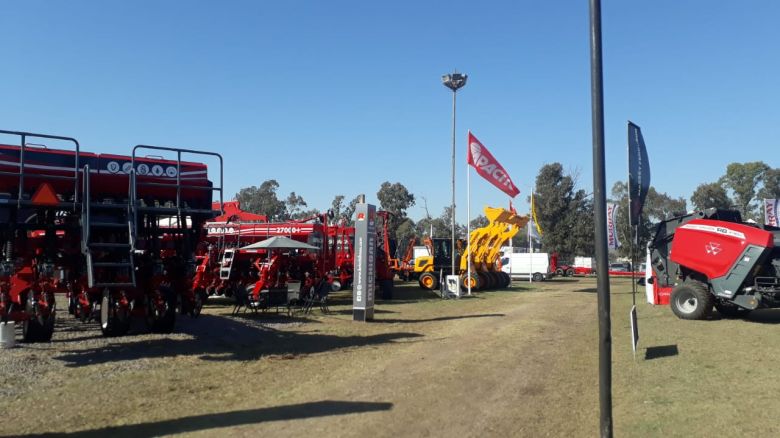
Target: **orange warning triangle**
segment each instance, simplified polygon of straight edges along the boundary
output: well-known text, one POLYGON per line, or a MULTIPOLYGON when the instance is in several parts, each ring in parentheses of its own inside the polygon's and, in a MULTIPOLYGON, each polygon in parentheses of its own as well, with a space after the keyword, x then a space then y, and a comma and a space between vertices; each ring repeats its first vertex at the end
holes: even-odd
POLYGON ((36 205, 55 205, 59 204, 59 200, 56 194, 53 189, 49 183, 42 183, 39 187, 33 196, 31 202, 36 205))

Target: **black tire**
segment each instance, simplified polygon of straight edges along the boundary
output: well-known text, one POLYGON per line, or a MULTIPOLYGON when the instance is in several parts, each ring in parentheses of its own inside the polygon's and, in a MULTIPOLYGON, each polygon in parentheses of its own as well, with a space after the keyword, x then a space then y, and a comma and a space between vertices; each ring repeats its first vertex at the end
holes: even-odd
POLYGON ((52 307, 49 313, 45 316, 39 312, 37 305, 34 304, 32 298, 26 300, 25 308, 28 315, 28 319, 24 320, 22 329, 23 333, 23 341, 31 343, 36 342, 49 342, 53 334, 56 316, 56 309, 52 307))
POLYGON ((146 314, 148 327, 152 332, 166 334, 172 333, 175 325, 177 301, 176 296, 170 288, 162 287, 159 292, 161 294, 164 304, 163 308, 158 308, 151 297, 147 297, 146 314))
POLYGON ((499 273, 502 279, 502 288, 506 288, 510 287, 511 283, 511 279, 510 275, 505 272, 501 272, 499 273))
POLYGON ((716 301, 714 305, 715 308, 722 317, 729 319, 736 318, 740 318, 746 316, 750 311, 750 310, 742 308, 732 303, 720 301, 716 301))
POLYGON ((708 318, 712 312, 715 299, 713 295, 709 292, 707 285, 701 282, 693 280, 688 280, 675 287, 671 292, 670 303, 673 312, 679 319, 694 320, 702 320, 708 318))
POLYGON ((532 281, 537 282, 543 281, 544 278, 542 274, 537 272, 538 273, 533 273, 532 277, 532 281))
POLYGON ((103 336, 110 337, 122 336, 126 335, 129 330, 130 324, 130 316, 128 310, 122 307, 117 301, 115 294, 106 289, 104 290, 100 305, 100 326, 103 336))
POLYGON ((563 276, 565 275, 565 271, 561 268, 557 268, 555 272, 556 275, 559 276, 563 276))
POLYGON ((209 297, 207 292, 202 289, 195 290, 193 307, 190 311, 190 317, 196 318, 200 315, 203 307, 207 302, 209 297))
POLYGON ((469 281, 469 277, 471 280, 471 290, 472 292, 480 290, 481 286, 480 279, 476 272, 472 272, 470 278, 467 273, 461 274, 461 289, 464 291, 468 291, 469 281))
POLYGON ((429 272, 425 272, 420 275, 418 282, 421 288, 428 290, 435 290, 439 287, 439 282, 437 276, 433 273, 429 272))
POLYGON ((574 276, 575 271, 572 269, 570 268, 565 271, 565 276, 569 277, 574 276))

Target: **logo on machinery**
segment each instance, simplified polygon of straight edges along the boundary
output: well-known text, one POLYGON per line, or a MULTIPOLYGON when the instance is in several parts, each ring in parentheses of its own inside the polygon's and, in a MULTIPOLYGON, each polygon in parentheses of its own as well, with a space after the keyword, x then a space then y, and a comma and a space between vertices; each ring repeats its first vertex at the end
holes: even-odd
POLYGON ((708 255, 712 255, 715 256, 722 251, 721 245, 718 243, 714 242, 710 242, 706 244, 705 245, 705 250, 708 255))

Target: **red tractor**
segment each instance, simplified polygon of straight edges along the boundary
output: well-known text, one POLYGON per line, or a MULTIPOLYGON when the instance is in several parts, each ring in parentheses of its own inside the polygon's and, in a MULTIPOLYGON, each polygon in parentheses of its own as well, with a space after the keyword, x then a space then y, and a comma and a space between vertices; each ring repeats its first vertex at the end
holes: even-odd
POLYGON ((74 138, 14 131, 0 131, 2 135, 19 139, 16 145, 0 144, 0 320, 22 322, 25 342, 48 341, 52 337, 56 312, 55 293, 65 294, 69 300, 69 311, 83 320, 97 319, 105 336, 119 336, 127 333, 132 315, 145 318, 153 332, 171 332, 174 327, 176 309, 195 315, 200 309, 189 283, 194 267, 194 251, 204 222, 215 215, 211 208, 213 191, 222 192, 209 181, 207 166, 201 163, 182 161, 182 155, 210 155, 219 160, 221 181, 221 157, 214 153, 153 146, 137 145, 129 156, 83 152, 74 138), (69 145, 71 149, 52 149, 30 143, 31 139, 69 145), (137 153, 142 150, 173 155, 175 159, 141 157, 137 153))
POLYGON ((651 253, 652 276, 651 281, 656 295, 670 294, 669 300, 674 314, 683 319, 706 319, 715 307, 722 316, 732 317, 760 308, 780 308, 780 229, 772 227, 743 222, 739 213, 734 211, 710 209, 705 211, 679 216, 662 222, 657 226, 654 238, 650 245, 651 253))

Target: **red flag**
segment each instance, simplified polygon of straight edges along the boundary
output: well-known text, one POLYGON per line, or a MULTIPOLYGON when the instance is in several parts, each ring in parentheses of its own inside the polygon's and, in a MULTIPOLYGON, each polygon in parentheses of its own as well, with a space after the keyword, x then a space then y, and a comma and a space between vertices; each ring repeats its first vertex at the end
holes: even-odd
POLYGON ((487 149, 470 131, 468 134, 468 164, 475 168, 477 173, 508 195, 513 198, 520 192, 514 184, 506 171, 497 161, 487 149))

